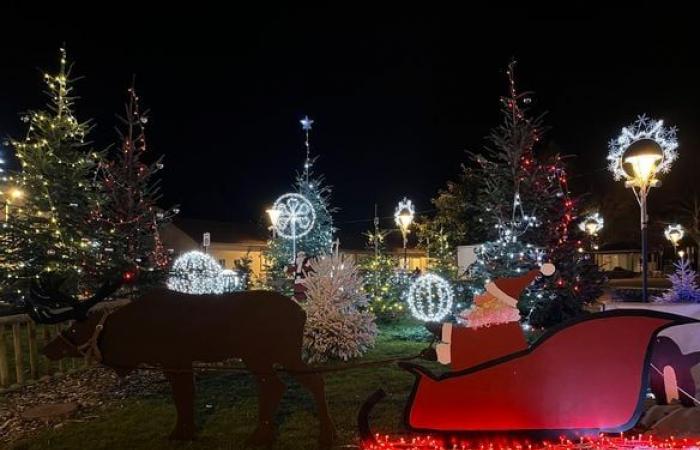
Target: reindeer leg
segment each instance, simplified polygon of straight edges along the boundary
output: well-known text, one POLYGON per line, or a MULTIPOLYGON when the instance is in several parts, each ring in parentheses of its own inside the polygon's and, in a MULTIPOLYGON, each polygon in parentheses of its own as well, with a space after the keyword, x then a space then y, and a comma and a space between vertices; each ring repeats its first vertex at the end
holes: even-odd
POLYGON ((171 434, 169 439, 178 440, 192 440, 195 434, 194 413, 194 402, 195 390, 193 374, 190 367, 190 371, 164 371, 164 375, 171 385, 173 398, 177 412, 177 420, 176 425, 171 434))
POLYGON ((258 402, 259 408, 258 413, 259 417, 258 424, 252 435, 248 438, 247 443, 251 445, 270 445, 274 440, 275 427, 273 422, 275 413, 286 389, 286 387, 276 374, 271 364, 262 364, 244 359, 245 364, 249 367, 255 377, 258 389, 258 402))
MULTIPOLYGON (((316 405, 320 422, 320 431, 319 444, 320 448, 330 448, 336 437, 336 430, 328 409, 325 393, 324 380, 320 374, 316 373, 304 373, 292 372, 293 377, 308 390, 313 395, 316 405)), ((307 371, 311 369, 301 359, 286 367, 293 371, 307 371)))

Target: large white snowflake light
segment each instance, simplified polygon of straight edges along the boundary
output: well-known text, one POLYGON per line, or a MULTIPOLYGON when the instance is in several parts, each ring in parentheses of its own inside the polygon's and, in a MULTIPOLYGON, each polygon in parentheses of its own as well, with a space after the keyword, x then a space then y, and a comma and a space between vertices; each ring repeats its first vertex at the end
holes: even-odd
POLYGON ((222 270, 221 266, 210 256, 199 251, 190 251, 180 256, 174 261, 170 276, 167 281, 167 285, 168 289, 180 292, 198 295, 211 294, 220 294, 224 292, 224 281, 221 276, 222 270))
POLYGON ((626 179, 632 178, 631 174, 625 172, 623 157, 625 152, 629 147, 637 142, 644 140, 650 140, 655 142, 659 146, 663 153, 661 161, 656 165, 656 172, 666 173, 670 170, 671 166, 678 156, 677 151, 678 143, 676 135, 677 131, 675 127, 665 127, 663 120, 653 120, 642 114, 632 125, 622 128, 621 133, 618 137, 609 142, 608 165, 608 169, 613 173, 615 180, 626 179))
POLYGON ((279 216, 274 226, 278 235, 286 239, 290 239, 295 240, 308 234, 313 228, 316 218, 315 210, 309 200, 300 194, 294 193, 287 193, 278 198, 275 202, 273 208, 279 212, 279 216))
POLYGON ((445 318, 452 310, 454 296, 452 288, 448 282, 438 275, 431 273, 427 273, 419 277, 411 283, 407 295, 407 301, 411 314, 417 319, 428 322, 438 322, 445 318))

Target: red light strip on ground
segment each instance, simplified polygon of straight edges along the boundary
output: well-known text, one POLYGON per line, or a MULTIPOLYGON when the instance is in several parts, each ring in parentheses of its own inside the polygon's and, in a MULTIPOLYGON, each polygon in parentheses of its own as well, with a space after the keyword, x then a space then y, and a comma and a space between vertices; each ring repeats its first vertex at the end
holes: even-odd
POLYGON ((524 440, 520 441, 507 438, 495 438, 491 440, 442 439, 429 436, 421 436, 398 438, 376 435, 376 443, 367 443, 362 446, 362 450, 570 450, 603 450, 626 449, 644 450, 651 449, 700 449, 700 438, 662 438, 639 435, 635 437, 617 436, 606 436, 602 435, 596 438, 582 438, 578 440, 573 440, 562 438, 558 441, 547 441, 536 443, 524 440))

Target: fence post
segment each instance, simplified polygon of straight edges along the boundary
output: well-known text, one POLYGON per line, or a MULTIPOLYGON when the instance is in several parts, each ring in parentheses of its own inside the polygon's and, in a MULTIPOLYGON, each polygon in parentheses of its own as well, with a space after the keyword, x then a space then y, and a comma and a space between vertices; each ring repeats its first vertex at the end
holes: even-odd
POLYGON ((29 349, 30 371, 30 377, 33 381, 37 379, 38 368, 37 353, 36 331, 36 327, 33 321, 27 321, 28 337, 29 349))
POLYGON ((24 374, 23 359, 21 341, 21 324, 18 322, 12 324, 12 329, 14 349, 14 355, 16 378, 16 383, 21 385, 24 381, 24 374))
POLYGON ((7 387, 9 384, 9 372, 7 356, 7 351, 5 335, 5 325, 0 322, 0 387, 7 387))

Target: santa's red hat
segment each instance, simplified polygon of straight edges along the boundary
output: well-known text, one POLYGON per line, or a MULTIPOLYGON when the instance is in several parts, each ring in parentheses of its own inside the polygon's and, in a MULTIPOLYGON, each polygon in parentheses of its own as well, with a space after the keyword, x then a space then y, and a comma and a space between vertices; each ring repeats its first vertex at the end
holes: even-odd
POLYGON ((541 274, 547 276, 552 275, 555 271, 555 266, 550 263, 545 263, 538 269, 534 269, 519 277, 497 279, 491 282, 486 285, 486 291, 511 307, 516 307, 518 299, 525 288, 541 274))

